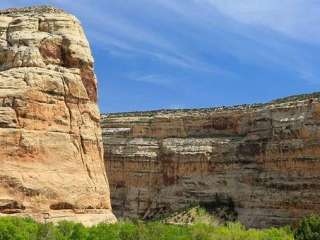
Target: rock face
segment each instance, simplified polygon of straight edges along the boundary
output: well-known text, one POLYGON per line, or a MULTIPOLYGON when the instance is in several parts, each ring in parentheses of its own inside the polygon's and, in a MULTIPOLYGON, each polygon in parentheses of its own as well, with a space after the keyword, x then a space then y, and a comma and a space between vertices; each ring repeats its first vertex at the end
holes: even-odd
POLYGON ((20 9, 0 10, 0 170, 0 216, 7 215, 30 216, 40 221, 57 221, 63 219, 78 221, 88 225, 103 221, 111 222, 116 220, 111 211, 109 195, 109 189, 103 161, 102 139, 100 125, 100 114, 96 103, 97 93, 97 83, 93 69, 93 60, 87 39, 78 20, 74 17, 60 10, 48 7, 33 7, 20 9))
POLYGON ((199 203, 220 215, 233 209, 233 214, 244 224, 251 227, 277 226, 291 223, 302 217, 311 213, 320 213, 320 94, 292 97, 275 101, 268 104, 238 106, 229 108, 144 112, 103 115, 102 119, 105 160, 110 181, 113 207, 117 216, 143 217, 148 218, 162 212, 168 212, 183 208, 193 203, 199 203))

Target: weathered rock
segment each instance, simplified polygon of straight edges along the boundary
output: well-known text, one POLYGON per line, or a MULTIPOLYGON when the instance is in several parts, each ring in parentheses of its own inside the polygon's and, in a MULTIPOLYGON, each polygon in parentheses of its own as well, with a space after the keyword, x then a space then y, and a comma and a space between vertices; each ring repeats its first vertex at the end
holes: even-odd
POLYGON ((57 221, 63 219, 79 221, 88 225, 103 221, 111 222, 116 220, 111 211, 109 195, 109 189, 103 161, 102 142, 100 124, 100 114, 96 102, 96 95, 97 83, 93 70, 93 60, 88 42, 79 22, 75 17, 55 8, 45 7, 33 7, 21 9, 11 9, 0 11, 0 160, 0 216, 10 214, 22 216, 30 216, 40 221, 57 221))
POLYGON ((229 108, 144 112, 103 115, 102 119, 105 160, 110 181, 113 207, 117 216, 124 216, 149 218, 163 212, 171 212, 185 207, 193 203, 199 203, 215 212, 228 211, 233 208, 240 221, 250 227, 262 227, 288 224, 310 213, 320 213, 320 93, 283 99, 267 104, 238 106, 229 108))

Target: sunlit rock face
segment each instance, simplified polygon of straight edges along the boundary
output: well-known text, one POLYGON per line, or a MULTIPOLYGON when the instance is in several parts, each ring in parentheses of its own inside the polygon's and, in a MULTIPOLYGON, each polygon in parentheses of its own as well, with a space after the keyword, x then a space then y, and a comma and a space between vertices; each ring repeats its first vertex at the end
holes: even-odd
POLYGON ((113 207, 116 215, 149 218, 161 213, 171 212, 197 202, 219 214, 223 211, 233 209, 233 214, 244 224, 251 227, 277 226, 291 223, 302 217, 311 213, 320 213, 320 93, 281 99, 268 104, 239 106, 228 108, 142 112, 104 115, 102 119, 105 160, 110 181, 113 207))
POLYGON ((97 83, 93 69, 93 60, 88 42, 79 21, 73 16, 55 8, 47 7, 34 7, 21 9, 11 9, 0 11, 0 170, 0 216, 7 215, 30 216, 40 221, 74 220, 90 225, 103 221, 111 222, 115 221, 111 209, 108 184, 103 159, 102 141, 100 123, 100 114, 97 105, 97 83))

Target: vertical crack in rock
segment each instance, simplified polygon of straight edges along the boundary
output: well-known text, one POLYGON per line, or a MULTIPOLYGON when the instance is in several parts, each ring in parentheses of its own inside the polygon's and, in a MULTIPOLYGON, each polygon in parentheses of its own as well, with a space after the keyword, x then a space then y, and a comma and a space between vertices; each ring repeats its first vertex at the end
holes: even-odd
POLYGON ((72 112, 70 107, 69 106, 68 101, 67 97, 68 99, 68 95, 69 93, 68 88, 66 83, 65 78, 62 73, 61 80, 62 78, 62 81, 64 94, 63 96, 65 105, 68 111, 69 115, 69 121, 70 133, 72 133, 72 112))
POLYGON ((0 181, 0 212, 4 214, 19 214, 32 217, 39 221, 48 220, 54 222, 64 219, 81 222, 87 226, 101 222, 114 222, 115 218, 111 210, 109 189, 103 162, 103 154, 100 145, 102 141, 99 120, 100 115, 96 103, 96 80, 93 70, 93 60, 90 48, 80 23, 75 17, 61 10, 46 6, 19 9, 9 9, 0 11, 0 96, 2 102, 0 109, 0 145, 2 149, 0 156, 0 164, 1 174, 7 179, 20 179, 18 189, 4 181, 0 181))
POLYGON ((18 127, 22 127, 20 123, 20 119, 18 110, 17 109, 16 99, 17 98, 13 97, 12 105, 12 109, 14 110, 16 117, 18 125, 18 127))

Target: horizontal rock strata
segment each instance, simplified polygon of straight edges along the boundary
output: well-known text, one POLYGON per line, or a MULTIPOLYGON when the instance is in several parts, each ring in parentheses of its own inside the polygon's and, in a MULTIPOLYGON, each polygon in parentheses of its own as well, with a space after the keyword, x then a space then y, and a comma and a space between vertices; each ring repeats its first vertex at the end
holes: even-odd
POLYGON ((40 221, 57 221, 65 219, 79 221, 87 225, 91 225, 101 221, 116 221, 110 209, 109 189, 103 161, 102 141, 100 125, 100 114, 96 102, 97 83, 93 69, 93 60, 87 39, 79 22, 75 17, 60 10, 49 7, 33 7, 20 9, 9 9, 0 11, 0 170, 0 216, 14 215, 21 216, 30 216, 40 221))
POLYGON ((268 104, 239 106, 228 108, 142 112, 103 115, 102 119, 105 160, 110 181, 113 207, 117 216, 151 218, 159 214, 172 212, 197 202, 225 218, 223 211, 232 215, 249 227, 259 227, 276 226, 291 223, 311 213, 320 213, 320 94, 313 94, 282 99, 268 104))

